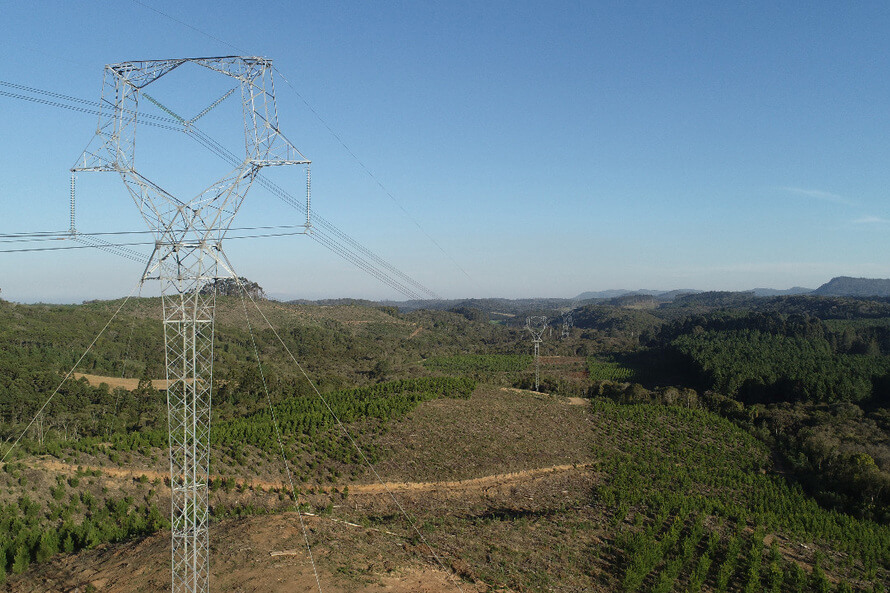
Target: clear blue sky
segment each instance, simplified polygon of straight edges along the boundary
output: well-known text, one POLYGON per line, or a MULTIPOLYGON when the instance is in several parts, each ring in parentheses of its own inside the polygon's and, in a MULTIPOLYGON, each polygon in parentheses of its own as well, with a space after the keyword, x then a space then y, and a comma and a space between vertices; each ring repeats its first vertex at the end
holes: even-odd
MULTIPOLYGON (((583 291, 616 288, 734 290, 758 287, 816 286, 837 275, 890 277, 890 36, 890 7, 884 3, 747 3, 513 2, 174 2, 167 0, 68 2, 5 3, 0 79, 90 99, 98 99, 103 65, 128 60, 240 53, 268 56, 318 114, 410 214, 408 218, 289 87, 277 81, 281 128, 313 162, 313 206, 345 231, 444 297, 571 297, 583 291), (446 257, 415 224, 414 220, 448 252, 446 257)), ((68 170, 94 132, 96 117, 0 97, 0 233, 64 229, 68 222, 68 170)), ((303 237, 232 242, 227 248, 239 271, 279 297, 401 297, 303 237)), ((105 253, 63 252, 0 255, 0 287, 6 300, 66 302, 126 295, 142 271, 139 265, 105 253)), ((79 226, 82 231, 142 229, 142 224, 121 183, 106 174, 78 178, 79 226)), ((269 196, 250 194, 240 224, 278 224, 297 215, 269 196)), ((182 166, 173 181, 189 179, 182 166)), ((148 143, 141 156, 161 146, 148 143)))

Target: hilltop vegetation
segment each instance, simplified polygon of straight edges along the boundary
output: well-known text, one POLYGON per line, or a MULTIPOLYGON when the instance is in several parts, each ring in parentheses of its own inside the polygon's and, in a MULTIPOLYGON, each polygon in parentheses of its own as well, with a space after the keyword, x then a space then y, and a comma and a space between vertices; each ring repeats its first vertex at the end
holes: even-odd
MULTIPOLYGON (((368 458, 397 480, 481 479, 496 473, 563 468, 461 503, 465 511, 455 514, 440 498, 412 499, 411 510, 432 540, 446 550, 463 579, 528 591, 879 591, 890 569, 890 306, 882 300, 805 296, 757 297, 748 293, 699 293, 662 300, 637 295, 577 307, 569 336, 562 340, 559 310, 546 311, 554 331, 545 333, 540 370, 543 395, 524 390, 534 385, 534 364, 523 318, 551 302, 529 301, 534 311, 475 301, 453 304, 446 310, 400 310, 378 304, 259 304, 272 329, 253 310, 248 331, 242 299, 222 296, 218 302, 213 401, 213 511, 215 520, 291 509, 281 446, 304 503, 324 515, 336 506, 344 519, 412 536, 403 518, 358 487, 374 477, 328 411, 333 408, 368 458), (329 403, 324 404, 287 353, 294 355, 329 403), (273 411, 281 431, 281 445, 271 420, 273 411)), ((69 378, 33 422, 0 474, 0 516, 7 537, 0 539, 0 573, 9 578, 59 555, 151 533, 165 527, 166 417, 159 301, 143 299, 129 301, 76 369, 90 374, 139 379, 134 391, 69 378)), ((25 306, 0 301, 0 439, 15 440, 122 302, 99 302, 76 306, 25 306)))
POLYGON ((890 280, 884 279, 875 279, 844 277, 837 277, 816 289, 813 294, 824 296, 881 297, 886 297, 890 296, 890 280))

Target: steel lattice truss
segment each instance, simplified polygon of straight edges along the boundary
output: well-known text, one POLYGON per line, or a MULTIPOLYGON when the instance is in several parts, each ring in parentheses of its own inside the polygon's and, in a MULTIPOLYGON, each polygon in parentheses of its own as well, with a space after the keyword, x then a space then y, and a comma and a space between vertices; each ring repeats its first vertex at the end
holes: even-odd
POLYGON ((562 313, 562 329, 561 338, 564 339, 570 337, 571 333, 571 329, 573 326, 573 309, 571 309, 562 313))
POLYGON ((230 56, 126 62, 105 66, 102 100, 103 110, 95 137, 71 170, 117 172, 155 237, 156 246, 143 276, 161 281, 165 343, 172 502, 172 589, 174 593, 192 593, 209 591, 208 483, 215 295, 202 293, 200 289, 220 276, 234 277, 221 246, 223 239, 260 169, 267 166, 310 164, 279 131, 271 62, 263 58, 230 56), (178 116, 145 92, 147 86, 184 64, 198 65, 239 81, 245 126, 245 158, 238 166, 191 199, 178 198, 137 172, 135 164, 136 133, 141 97, 178 119, 185 130, 231 93, 226 94, 189 121, 178 116))
POLYGON ((532 334, 534 345, 535 373, 535 390, 539 391, 539 347, 542 341, 542 336, 547 327, 547 316, 531 316, 527 318, 526 329, 532 334))

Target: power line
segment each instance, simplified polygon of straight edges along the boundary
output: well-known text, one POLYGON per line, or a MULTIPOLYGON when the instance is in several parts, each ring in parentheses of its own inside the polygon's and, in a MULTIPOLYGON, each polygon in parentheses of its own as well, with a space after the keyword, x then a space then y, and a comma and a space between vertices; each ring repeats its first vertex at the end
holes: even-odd
MULTIPOLYGON (((438 295, 399 270, 313 211, 311 213, 318 225, 335 235, 335 237, 323 237, 317 231, 311 234, 315 240, 333 252, 404 295, 410 299, 423 300, 424 296, 439 299, 438 295), (338 240, 345 241, 352 248, 337 246, 338 240), (391 274, 398 276, 400 280, 386 278, 391 274), (406 284, 413 286, 416 290, 407 288, 406 284), (353 253, 353 249, 361 253, 353 253)), ((238 158, 218 142, 192 125, 185 128, 155 123, 157 127, 179 132, 183 131, 219 157, 234 165, 240 164, 238 158)), ((280 199, 306 213, 306 208, 281 188, 261 175, 258 182, 280 199)), ((100 111, 63 104, 38 98, 0 91, 0 94, 53 106, 106 116, 107 112, 100 111)), ((0 81, 4 85, 67 100, 69 96, 4 81, 0 81)), ((100 104, 71 97, 80 103, 101 108, 100 104)), ((157 120, 164 122, 179 123, 175 119, 153 116, 157 120)), ((37 248, 45 251, 62 249, 37 248)))
POLYGON ((296 95, 329 133, 338 141, 341 146, 356 162, 359 166, 376 184, 387 197, 401 209, 404 214, 438 249, 444 255, 460 270, 469 281, 476 282, 459 264, 422 226, 419 222, 389 190, 382 182, 347 145, 342 139, 327 123, 278 68, 272 67, 296 95))
MULTIPOLYGON (((58 246, 54 247, 43 247, 12 249, 0 249, 0 253, 38 252, 45 251, 54 251, 73 250, 95 248, 111 248, 137 246, 154 246, 155 242, 126 242, 124 243, 112 243, 58 246)), ((304 230, 300 232, 284 233, 269 233, 261 234, 229 236, 225 240, 253 239, 262 238, 272 238, 301 235, 306 234, 304 230)), ((92 236, 79 233, 69 237, 61 237, 53 240, 89 240, 92 236)), ((7 241, 0 241, 1 244, 7 241)))
MULTIPOLYGON (((427 298, 440 299, 437 294, 401 271, 331 223, 313 210, 309 210, 309 217, 314 222, 309 236, 327 248, 403 294, 410 299, 423 300, 425 294, 427 298), (347 243, 349 247, 340 245, 339 240, 347 243)), ((185 132, 216 155, 233 165, 237 164, 238 158, 225 147, 195 127, 190 125, 185 132)), ((282 201, 305 214, 308 207, 262 174, 257 174, 256 181, 282 201)))
POLYGON ((67 380, 71 377, 75 370, 89 353, 117 316, 132 296, 142 281, 140 280, 133 288, 130 292, 85 350, 74 365, 70 369, 52 393, 44 402, 32 419, 15 440, 11 447, 7 450, 0 459, 0 463, 4 463, 9 455, 15 448, 36 420, 43 412, 62 387, 67 380))
POLYGON ((176 23, 213 40, 235 50, 236 53, 241 54, 250 53, 222 39, 212 35, 202 30, 172 16, 153 7, 138 0, 133 0, 133 2, 166 18, 176 23))
POLYGON ((144 264, 147 258, 138 251, 130 249, 126 245, 122 245, 110 243, 101 238, 93 237, 88 237, 80 238, 75 235, 73 239, 87 246, 96 248, 138 263, 144 264))
MULTIPOLYGON (((4 242, 27 241, 33 240, 38 241, 55 240, 71 238, 71 232, 67 230, 58 232, 50 231, 41 231, 22 233, 0 233, 0 243, 4 242)), ((117 231, 89 232, 77 231, 77 236, 112 236, 135 235, 151 235, 154 233, 149 230, 136 230, 132 231, 117 231)), ((239 227, 229 229, 234 232, 261 230, 298 229, 304 229, 304 225, 267 225, 265 226, 239 227)))
POLYGON ((436 551, 429 543, 418 527, 416 521, 412 519, 390 488, 383 480, 372 463, 368 459, 364 451, 359 445, 349 430, 343 423, 331 405, 312 380, 304 368, 298 361, 279 333, 259 306, 253 296, 242 289, 242 299, 245 292, 252 303, 290 359, 301 373, 325 407, 346 439, 355 450, 364 463, 371 471, 419 539, 425 544, 432 554, 434 559, 443 571, 447 574, 449 579, 456 589, 463 593, 463 589, 457 579, 455 579, 453 570, 449 571, 436 551))
MULTIPOLYGON (((39 94, 69 101, 83 105, 68 104, 43 98, 0 90, 0 96, 18 99, 95 116, 104 117, 108 115, 108 106, 101 103, 77 98, 48 91, 25 86, 0 80, 0 85, 21 90, 27 89, 28 93, 39 94)), ((179 124, 175 119, 158 116, 151 114, 145 114, 144 117, 151 121, 141 121, 142 124, 148 125, 171 131, 180 131, 180 128, 164 124, 179 124)), ((125 113, 133 113, 128 110, 120 110, 125 113)))
POLYGON ((245 294, 249 294, 241 281, 240 277, 235 272, 234 277, 240 290, 240 297, 250 337, 261 379, 276 437, 279 446, 279 450, 286 472, 296 513, 298 517, 307 551, 312 567, 319 593, 322 591, 319 576, 303 515, 299 507, 299 500, 297 491, 294 485, 291 469, 285 451, 280 429, 270 395, 267 382, 249 316, 245 298, 245 294))
MULTIPOLYGON (((72 245, 53 247, 19 248, 21 249, 8 249, 0 250, 0 253, 14 253, 37 252, 59 251, 70 250, 76 250, 98 248, 99 245, 72 245)), ((153 243, 139 242, 132 242, 134 243, 111 244, 104 247, 141 246, 153 245, 153 243)))
MULTIPOLYGON (((382 182, 349 147, 338 133, 334 130, 314 107, 297 89, 289 80, 282 71, 273 65, 272 68, 317 120, 374 182, 381 190, 404 214, 436 247, 467 279, 474 283, 476 282, 457 261, 424 229, 420 223, 388 189, 382 182)), ((235 45, 158 9, 138 0, 131 0, 140 6, 229 48, 240 54, 249 53, 235 45)))
MULTIPOLYGON (((309 236, 329 250, 410 299, 422 301, 426 298, 441 299, 436 293, 403 272, 311 209, 307 213, 307 207, 283 189, 262 175, 257 175, 257 181, 279 199, 308 215, 315 223, 309 236)), ((63 94, 0 80, 0 85, 35 94, 78 103, 78 105, 65 104, 57 101, 0 90, 0 95, 104 117, 109 115, 109 106, 63 94)), ((193 125, 183 127, 178 120, 153 114, 140 114, 140 121, 165 130, 185 133, 219 157, 233 165, 241 165, 241 160, 218 142, 193 125), (141 121, 149 117, 152 121, 141 121)), ((37 248, 10 250, 0 250, 0 252, 53 251, 76 247, 37 248)), ((99 247, 112 252, 110 245, 99 247)), ((124 257, 134 259, 132 253, 124 257)))

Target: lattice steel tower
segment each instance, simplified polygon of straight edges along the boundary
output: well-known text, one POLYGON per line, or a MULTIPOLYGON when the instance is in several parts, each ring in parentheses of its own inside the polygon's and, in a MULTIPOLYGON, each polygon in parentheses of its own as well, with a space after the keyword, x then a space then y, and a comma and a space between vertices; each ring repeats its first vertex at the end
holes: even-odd
POLYGON ((547 327, 547 316, 531 316, 527 318, 526 329, 532 334, 534 345, 535 371, 535 390, 539 392, 539 347, 542 341, 542 336, 547 327))
POLYGON ((279 132, 271 61, 260 57, 227 56, 126 62, 105 66, 102 99, 103 112, 94 138, 71 170, 117 172, 154 236, 155 246, 142 278, 160 280, 163 306, 172 500, 172 592, 193 593, 209 591, 208 485, 215 294, 202 294, 201 288, 220 277, 234 276, 221 244, 253 181, 264 166, 305 165, 308 174, 309 161, 279 132), (246 151, 242 162, 193 198, 176 197, 135 170, 135 145, 140 99, 147 99, 181 124, 175 128, 190 135, 197 134, 193 123, 240 88, 246 151), (145 88, 172 71, 190 63, 235 80, 235 87, 188 121, 145 93, 145 88))
POLYGON ((569 338, 571 334, 571 330, 573 326, 573 309, 569 309, 569 310, 562 313, 562 329, 561 338, 564 339, 569 338))

